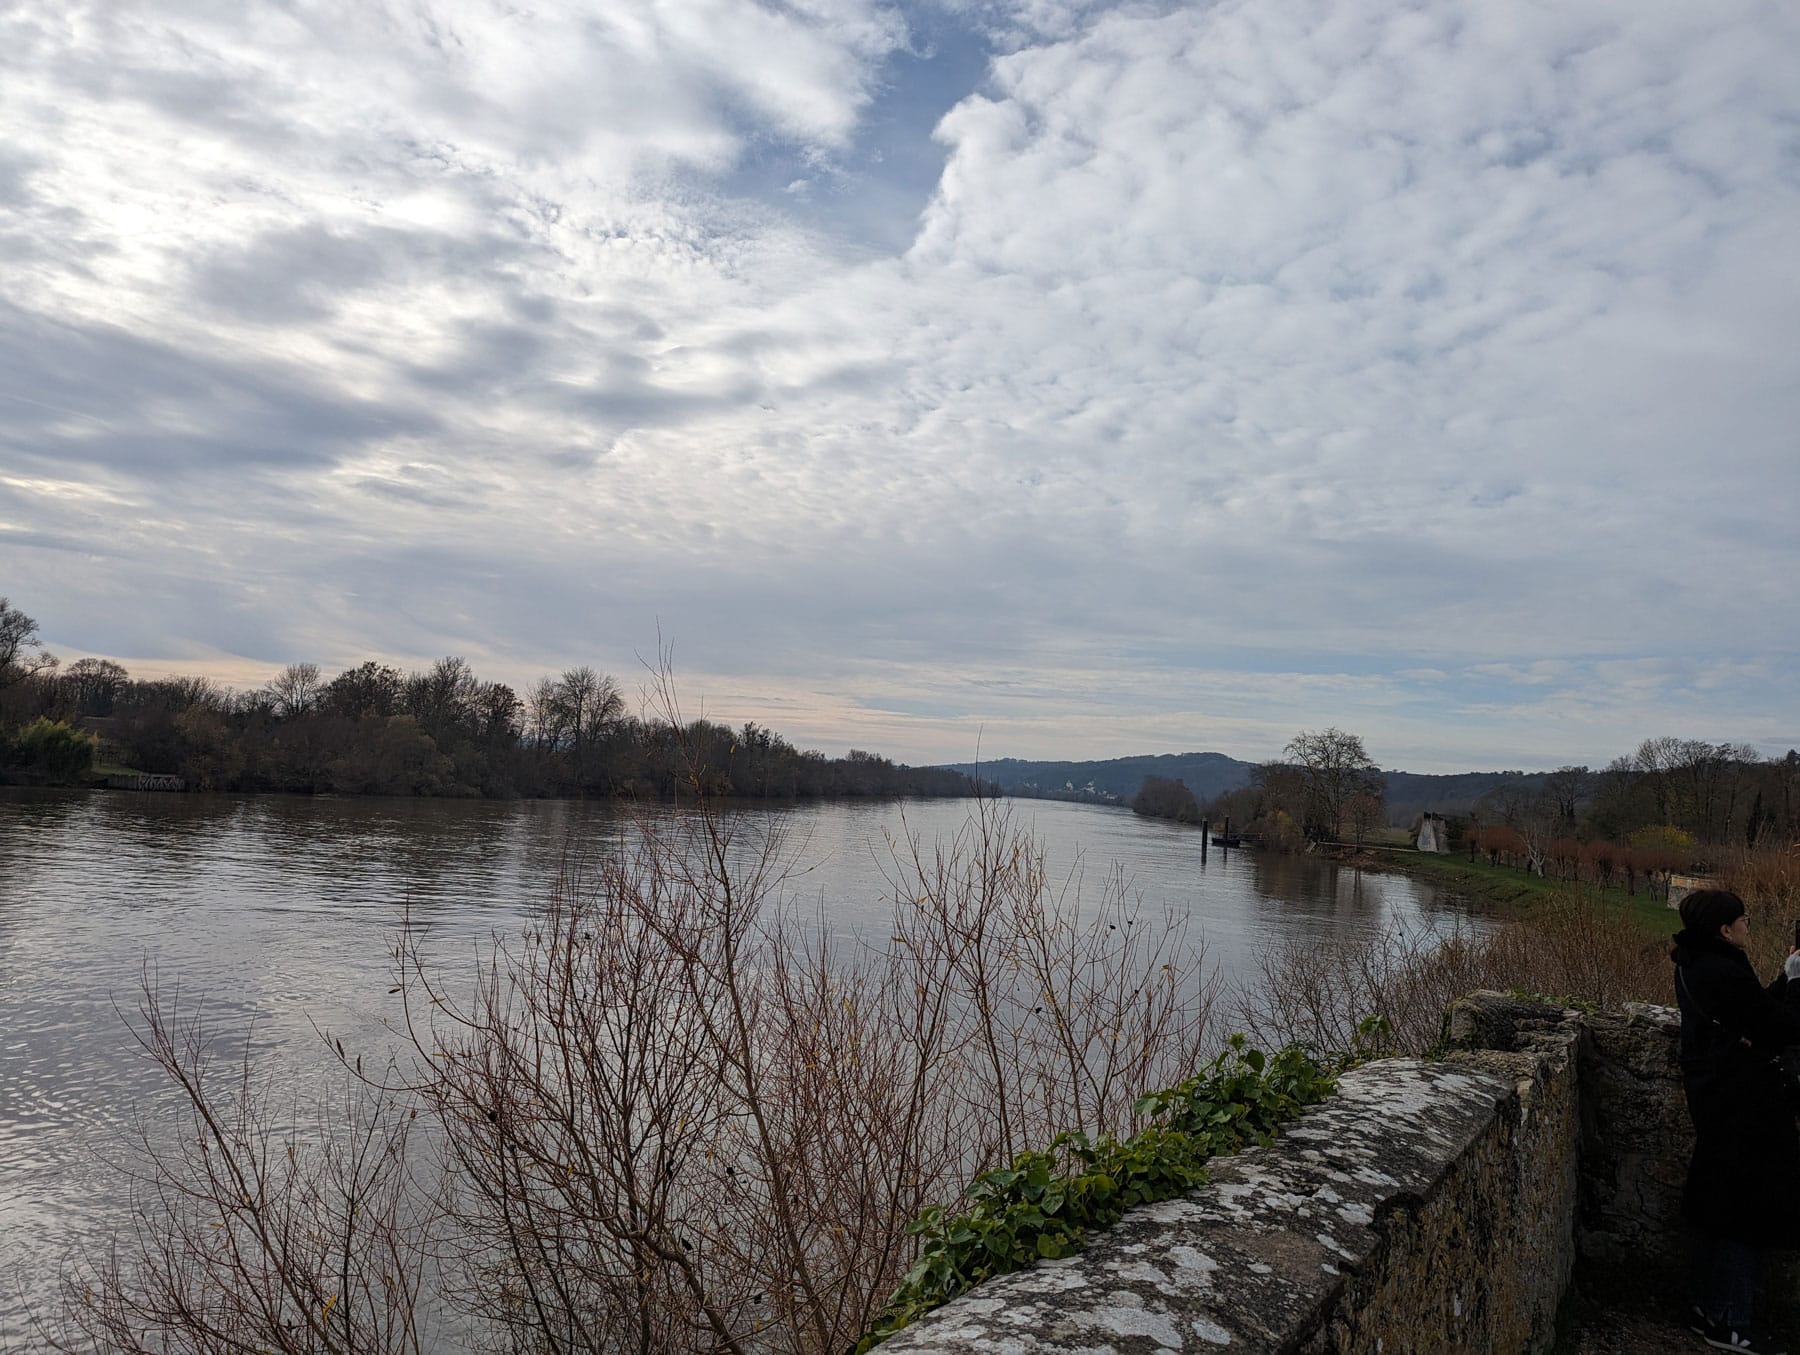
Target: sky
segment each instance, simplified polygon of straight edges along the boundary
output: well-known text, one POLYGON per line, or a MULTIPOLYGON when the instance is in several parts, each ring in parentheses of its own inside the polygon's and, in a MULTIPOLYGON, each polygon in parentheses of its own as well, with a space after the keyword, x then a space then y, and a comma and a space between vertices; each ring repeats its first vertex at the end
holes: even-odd
POLYGON ((0 592, 37 619, 54 650, 254 686, 285 664, 466 657, 481 676, 514 682, 586 662, 634 687, 669 649, 688 713, 769 724, 803 746, 926 761, 1212 750, 1263 760, 1301 729, 1354 730, 1380 765, 1424 771, 1603 763, 1657 734, 1751 743, 1771 755, 1800 744, 1800 5, 1768 1, 1229 0, 1195 5, 989 0, 0 0, 0 592))

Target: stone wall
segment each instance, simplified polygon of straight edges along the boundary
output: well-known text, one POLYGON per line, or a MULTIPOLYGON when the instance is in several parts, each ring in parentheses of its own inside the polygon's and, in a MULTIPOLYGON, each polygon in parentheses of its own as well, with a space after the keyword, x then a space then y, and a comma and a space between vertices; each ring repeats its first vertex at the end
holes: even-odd
POLYGON ((1271 1146, 1214 1163, 1208 1184, 1178 1200, 1133 1212, 1076 1256, 987 1283, 883 1345, 884 1355, 1084 1355, 1230 1351, 1231 1355, 1547 1351, 1555 1339, 1555 1312, 1573 1277, 1587 1290, 1640 1293, 1646 1304, 1664 1307, 1682 1288, 1681 1188, 1692 1140, 1681 1091, 1674 1011, 1641 1005, 1597 1017, 1497 993, 1478 993, 1453 1004, 1446 1017, 1447 1055, 1435 1061, 1385 1060, 1346 1073, 1339 1095, 1296 1120, 1271 1146))
MULTIPOLYGON (((1579 1142, 1579 1201, 1575 1219, 1576 1279, 1592 1297, 1645 1312, 1666 1311, 1672 1298, 1688 1292, 1689 1241, 1680 1220, 1682 1192, 1694 1142, 1679 1067, 1679 1017, 1675 1008, 1631 1002, 1615 1013, 1562 1013, 1562 1023, 1579 1028, 1580 1137, 1579 1142)), ((1800 1256, 1769 1255, 1761 1299, 1766 1318, 1778 1327, 1800 1325, 1800 1256)), ((1451 1009, 1481 1007, 1494 1012, 1512 1001, 1495 994, 1474 994, 1451 1009)), ((1513 1033, 1528 1040, 1533 1023, 1541 1024, 1548 1009, 1541 1007, 1513 1033)), ((1772 1180, 1771 1190, 1784 1190, 1789 1183, 1772 1180)))
POLYGON ((1569 1222, 1576 1202, 1572 1147, 1577 1135, 1574 1030, 1543 1034, 1538 1053, 1470 1052, 1448 1061, 1386 1060, 1346 1073, 1338 1096, 1300 1118, 1270 1146, 1214 1163, 1209 1184, 1183 1198, 1133 1212, 1076 1256, 989 1282, 883 1345, 886 1355, 1172 1352, 1480 1352, 1547 1349, 1572 1260, 1569 1222), (1567 1170, 1540 1169, 1560 1152, 1567 1170))
POLYGON ((1581 1197, 1577 1220, 1577 1243, 1584 1283, 1603 1290, 1665 1292, 1684 1283, 1685 1258, 1680 1225, 1681 1195, 1693 1142, 1678 1063, 1679 1017, 1673 1008, 1630 1004, 1621 1012, 1584 1017, 1581 1069, 1583 1112, 1581 1147, 1581 1197))

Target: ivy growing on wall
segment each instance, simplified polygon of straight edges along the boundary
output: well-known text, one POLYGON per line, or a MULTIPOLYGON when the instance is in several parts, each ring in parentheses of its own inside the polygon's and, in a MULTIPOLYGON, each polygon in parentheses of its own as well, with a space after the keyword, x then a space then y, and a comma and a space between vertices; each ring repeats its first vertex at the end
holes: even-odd
POLYGON ((984 1280, 1080 1250, 1088 1231, 1115 1223, 1128 1208, 1177 1197, 1205 1181, 1208 1160, 1270 1141, 1277 1126, 1328 1095, 1335 1088, 1334 1070, 1298 1045, 1267 1056, 1236 1034, 1213 1063, 1176 1086, 1140 1097, 1134 1108, 1151 1123, 1125 1140, 1068 1132, 1055 1137, 1047 1150, 1021 1153, 1009 1167, 978 1174, 967 1189, 969 1208, 953 1215, 940 1205, 926 1210, 907 1229, 922 1241, 919 1257, 870 1329, 851 1349, 860 1355, 984 1280))

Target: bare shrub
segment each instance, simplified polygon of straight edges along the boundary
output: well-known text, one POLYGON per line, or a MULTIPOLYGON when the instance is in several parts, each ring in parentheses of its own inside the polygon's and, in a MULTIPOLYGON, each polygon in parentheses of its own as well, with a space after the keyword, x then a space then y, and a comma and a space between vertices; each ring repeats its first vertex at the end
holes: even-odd
POLYGON ((1750 954, 1759 974, 1770 976, 1779 969, 1795 939, 1795 922, 1800 919, 1800 844, 1736 848, 1727 856, 1719 872, 1721 883, 1744 898, 1751 920, 1750 954))
POLYGON ((860 1336, 913 1260, 918 1242, 905 1228, 930 1203, 960 1204, 967 1180, 1066 1129, 1130 1133, 1137 1095, 1185 1076, 1205 1060, 1212 993, 1178 917, 1145 914, 1116 874, 1084 900, 1079 876, 1052 882, 1038 846, 989 800, 951 843, 891 842, 892 919, 881 936, 841 936, 791 902, 781 841, 702 800, 690 812, 646 817, 612 855, 570 865, 545 911, 518 935, 485 946, 471 981, 447 977, 406 928, 396 951, 409 1062, 329 1099, 310 1086, 295 1094, 294 1128, 271 1117, 246 1058, 234 1085, 215 1077, 200 1026, 173 1022, 150 986, 143 1014, 145 1046, 183 1095, 190 1123, 174 1138, 147 1131, 139 1212, 114 1252, 70 1277, 68 1347, 112 1351, 376 1351, 424 1349, 427 1318, 467 1346, 522 1352, 843 1351, 860 1336))
POLYGON ((1446 936, 1394 926, 1365 939, 1319 943, 1291 941, 1266 949, 1255 974, 1236 985, 1234 1006, 1246 1028, 1261 1042, 1279 1044, 1298 1040, 1329 1051, 1352 1048, 1359 1019, 1378 1015, 1388 1022, 1397 1049, 1422 1054, 1440 1041, 1444 1010, 1455 998, 1479 988, 1528 991, 1608 1008, 1630 1000, 1666 1002, 1670 999, 1666 941, 1649 934, 1624 906, 1572 887, 1481 936, 1459 929, 1446 936))
POLYGON ((1442 1011, 1441 993, 1454 997, 1477 967, 1470 963, 1476 943, 1458 934, 1443 938, 1426 931, 1392 927, 1365 939, 1318 942, 1286 940, 1261 951, 1255 971, 1239 977, 1232 996, 1243 1026, 1258 1042, 1301 1043, 1322 1051, 1353 1048, 1360 1019, 1380 1015, 1389 1022, 1397 1047, 1410 1052, 1425 1049, 1437 1039, 1442 1011))
MULTIPOLYGON (((1672 909, 1664 929, 1646 925, 1639 914, 1598 890, 1570 886, 1482 936, 1456 931, 1446 938, 1395 927, 1366 940, 1322 943, 1290 941, 1266 950, 1254 975, 1236 984, 1231 1005, 1245 1027, 1264 1043, 1306 1042, 1322 1049, 1351 1048, 1359 1018, 1378 1014, 1389 1021, 1398 1049, 1422 1053, 1438 1042, 1444 1009, 1453 999, 1477 988, 1522 990, 1611 1009, 1628 1000, 1670 1004, 1673 996, 1667 937, 1682 925, 1672 909)), ((1789 952, 1800 915, 1800 847, 1737 848, 1720 868, 1721 883, 1742 895, 1752 919, 1750 953, 1759 975, 1772 978, 1789 952)), ((1666 869, 1670 860, 1601 843, 1591 857, 1633 872, 1666 869)))
POLYGON ((1203 978, 1204 950, 1188 933, 1185 916, 1142 910, 1117 867, 1105 876, 1097 901, 1085 902, 1079 870, 1061 882, 1050 879, 1041 849, 993 802, 985 802, 952 841, 925 847, 916 837, 893 843, 891 885, 898 903, 886 968, 946 994, 952 1029, 948 1046, 958 1052, 957 1082, 992 1111, 994 1142, 983 1145, 982 1157, 1005 1160, 1069 1127, 1122 1134, 1134 1127, 1133 1102, 1147 1088, 1179 1079, 1196 1068, 1210 1048, 1209 1021, 1216 987, 1203 978))
POLYGON ((1589 889, 1565 889, 1494 932, 1482 942, 1482 987, 1518 989, 1608 1009, 1629 1001, 1670 1002, 1672 978, 1667 954, 1668 938, 1678 925, 1673 918, 1666 929, 1647 928, 1630 906, 1589 889))
POLYGON ((180 1094, 177 1125, 144 1124, 127 1167, 131 1221, 103 1255, 81 1259, 65 1276, 65 1330, 48 1338, 57 1348, 108 1352, 231 1351, 413 1353, 430 1348, 418 1319, 427 1274, 431 1219, 415 1209, 424 1192, 407 1165, 413 1119, 404 1104, 356 1079, 311 1091, 318 1099, 284 1118, 267 1081, 259 1077, 248 1053, 222 1066, 198 1014, 182 1014, 147 972, 133 1035, 180 1094))
MULTIPOLYGON (((145 1125, 126 1230, 109 1250, 70 1269, 57 1348, 103 1351, 413 1352, 450 1346, 521 1352, 842 1351, 859 1338, 916 1255, 906 1224, 933 1203, 960 1208, 966 1181, 1069 1128, 1129 1134, 1138 1093, 1181 1080, 1209 1053, 1215 994, 1179 919, 1141 910, 1116 873, 1086 897, 1079 874, 1052 880, 1038 847, 989 801, 951 842, 891 841, 892 918, 875 936, 844 936, 792 902, 781 841, 703 800, 689 812, 648 818, 609 856, 571 864, 542 914, 517 936, 492 941, 468 980, 446 976, 406 930, 396 951, 410 1060, 364 1078, 353 1054, 339 1054, 340 1087, 321 1082, 275 1100, 246 1057, 221 1060, 203 1028, 147 987, 135 1030, 179 1095, 180 1126, 145 1125)), ((1394 930, 1366 941, 1278 944, 1228 996, 1259 1043, 1351 1048, 1362 1016, 1385 1016, 1399 1049, 1421 1053, 1437 1043, 1446 1004, 1474 988, 1523 989, 1603 1006, 1669 998, 1664 943, 1622 905, 1573 886, 1486 933, 1394 930)), ((1791 852, 1759 851, 1728 862, 1724 878, 1751 903, 1762 972, 1786 950, 1788 919, 1800 913, 1800 863, 1791 852)))
POLYGON ((838 940, 785 903, 778 843, 746 847, 743 822, 705 812, 645 828, 639 842, 560 892, 540 925, 491 951, 472 1004, 457 1005, 408 957, 408 992, 423 999, 414 1041, 434 1057, 419 1087, 453 1154, 457 1234, 467 1240, 460 1302, 521 1350, 843 1349, 859 1336, 913 1258, 905 1225, 932 1201, 956 1201, 967 1178, 1064 1129, 1128 1130, 1133 1099, 1158 1078, 1195 1067, 1205 1044, 1207 994, 1175 921, 1142 919, 1116 887, 1086 916, 1075 898, 1051 894, 1037 848, 989 803, 949 845, 895 844, 897 906, 886 938, 838 940))

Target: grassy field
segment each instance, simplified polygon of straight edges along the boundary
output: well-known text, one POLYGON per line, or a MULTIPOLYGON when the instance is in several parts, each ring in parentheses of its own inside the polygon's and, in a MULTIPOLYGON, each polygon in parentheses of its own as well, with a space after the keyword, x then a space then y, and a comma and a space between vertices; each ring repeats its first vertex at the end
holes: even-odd
POLYGON ((1642 889, 1634 895, 1619 887, 1602 890, 1592 885, 1580 885, 1538 876, 1515 867, 1491 865, 1482 857, 1471 861, 1466 854, 1438 855, 1413 852, 1383 852, 1380 859, 1382 865, 1490 902, 1529 908, 1576 890, 1619 908, 1643 925, 1646 931, 1660 935, 1674 932, 1679 924, 1662 899, 1642 889))

